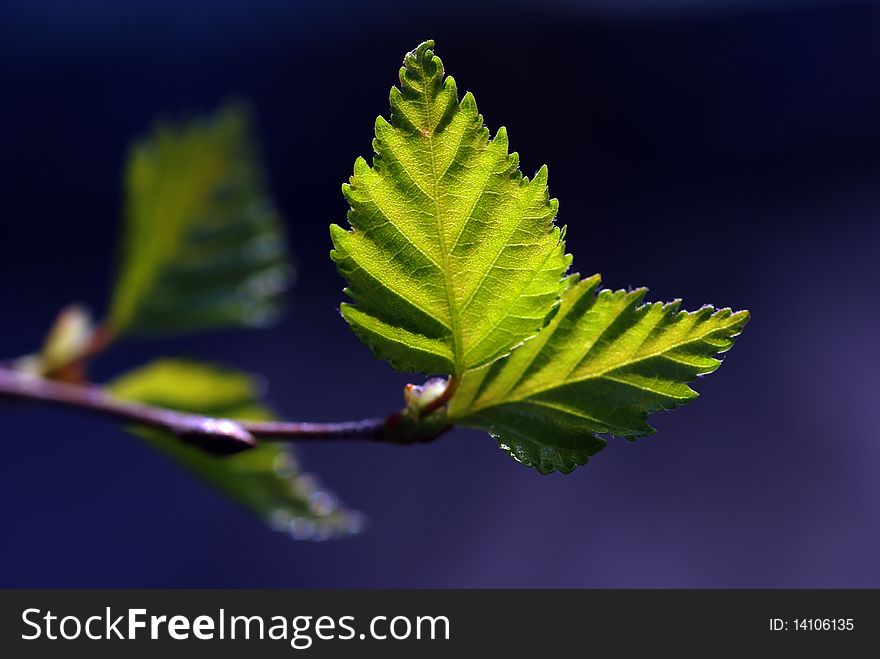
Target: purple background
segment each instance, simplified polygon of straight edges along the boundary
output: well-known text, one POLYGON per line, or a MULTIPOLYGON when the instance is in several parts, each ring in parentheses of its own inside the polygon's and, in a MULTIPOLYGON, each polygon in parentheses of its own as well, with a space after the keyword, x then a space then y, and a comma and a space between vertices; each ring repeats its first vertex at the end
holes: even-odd
POLYGON ((120 171, 127 142, 162 114, 209 110, 230 96, 250 98, 257 111, 274 192, 287 217, 300 273, 285 322, 261 334, 240 331, 127 347, 101 359, 94 374, 102 380, 157 355, 187 355, 251 369, 268 377, 272 402, 289 418, 336 420, 384 413, 399 406, 405 377, 373 359, 337 315, 342 283, 329 260, 328 223, 345 218, 340 186, 358 155, 369 155, 373 118, 387 112, 387 92, 404 52, 430 36, 462 90, 472 89, 491 128, 506 124, 528 174, 547 161, 578 272, 601 272, 611 288, 648 284, 652 300, 682 296, 690 308, 706 302, 751 309, 754 318, 720 372, 697 383, 705 397, 673 414, 655 417, 658 434, 632 445, 616 440, 588 466, 569 476, 542 477, 506 457, 487 435, 458 430, 432 445, 408 448, 355 445, 301 448, 303 462, 346 500, 370 515, 370 529, 360 537, 332 543, 296 543, 264 526, 109 423, 64 412, 0 407, 2 529, 0 541, 0 586, 331 586, 880 587, 880 446, 877 427, 880 314, 877 303, 880 202, 880 10, 869 2, 579 3, 441 2, 404 10, 387 3, 192 2, 20 1, 0 9, 0 113, 2 356, 28 353, 63 304, 79 299, 100 311, 107 297, 121 201, 120 171))

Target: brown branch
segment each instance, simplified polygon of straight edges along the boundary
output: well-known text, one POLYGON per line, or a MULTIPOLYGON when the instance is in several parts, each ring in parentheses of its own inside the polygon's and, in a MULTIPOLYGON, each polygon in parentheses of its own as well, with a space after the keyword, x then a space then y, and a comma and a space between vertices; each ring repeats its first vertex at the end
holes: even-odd
POLYGON ((36 402, 75 409, 88 413, 170 432, 181 440, 216 454, 231 454, 254 447, 257 439, 276 441, 360 439, 381 442, 407 443, 387 432, 387 419, 378 418, 338 423, 263 422, 238 421, 187 413, 123 400, 96 386, 65 383, 21 373, 0 365, 0 397, 28 402, 36 402))

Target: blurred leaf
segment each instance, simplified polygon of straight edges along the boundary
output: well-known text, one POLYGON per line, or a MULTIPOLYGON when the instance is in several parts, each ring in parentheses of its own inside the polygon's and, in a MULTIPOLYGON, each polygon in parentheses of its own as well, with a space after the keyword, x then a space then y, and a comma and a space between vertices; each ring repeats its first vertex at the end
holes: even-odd
MULTIPOLYGON (((277 530, 289 532, 296 539, 321 539, 357 532, 361 523, 360 515, 343 508, 332 493, 318 487, 314 477, 299 472, 295 457, 288 448, 277 444, 262 443, 256 448, 228 457, 216 457, 186 445, 167 433, 150 429, 132 428, 133 432, 254 512, 277 530)), ((262 391, 259 381, 247 375, 185 360, 160 360, 118 378, 109 388, 117 396, 147 404, 217 417, 244 420, 269 420, 272 412, 258 402, 262 391)))
POLYGON ((598 434, 609 434, 632 439, 655 432, 645 421, 651 412, 678 407, 698 397, 687 383, 718 368, 721 362, 714 355, 728 351, 748 320, 749 314, 706 306, 694 312, 679 311, 679 302, 641 304, 647 290, 623 291, 598 290, 600 280, 597 275, 581 281, 573 275, 557 314, 542 332, 507 357, 486 368, 467 373, 450 406, 449 418, 452 423, 483 429, 491 433, 515 459, 544 473, 571 471, 606 445, 598 434))
POLYGON ((547 167, 542 167, 531 181, 521 175, 517 153, 509 153, 506 129, 500 128, 492 140, 470 92, 459 101, 457 88, 428 40, 406 56, 400 72, 400 88, 391 88, 391 120, 376 119, 372 168, 362 157, 356 161, 352 178, 342 189, 351 207, 348 217, 351 231, 332 224, 333 260, 350 285, 347 291, 355 304, 343 304, 340 311, 355 332, 376 355, 401 370, 458 375, 502 357, 539 331, 564 290, 563 275, 571 260, 564 250, 563 231, 554 224, 558 204, 548 196, 547 167))
POLYGON ((250 326, 266 324, 277 315, 279 294, 288 286, 292 270, 287 257, 281 221, 266 192, 247 116, 241 109, 227 108, 208 118, 184 124, 158 126, 150 138, 135 145, 130 153, 126 179, 126 204, 120 270, 109 316, 109 325, 114 332, 165 333, 241 325, 250 326))

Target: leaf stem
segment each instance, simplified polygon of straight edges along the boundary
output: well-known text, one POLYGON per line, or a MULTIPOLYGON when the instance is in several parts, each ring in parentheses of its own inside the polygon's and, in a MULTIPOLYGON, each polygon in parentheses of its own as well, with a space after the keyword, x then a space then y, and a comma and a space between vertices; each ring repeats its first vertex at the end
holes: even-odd
POLYGON ((88 413, 170 432, 183 441, 215 454, 231 454, 254 447, 259 439, 276 441, 357 439, 381 442, 406 443, 386 433, 387 418, 379 418, 337 423, 265 422, 242 421, 198 415, 119 399, 99 386, 61 382, 18 372, 8 367, 0 366, 0 398, 40 403, 76 409, 88 413))

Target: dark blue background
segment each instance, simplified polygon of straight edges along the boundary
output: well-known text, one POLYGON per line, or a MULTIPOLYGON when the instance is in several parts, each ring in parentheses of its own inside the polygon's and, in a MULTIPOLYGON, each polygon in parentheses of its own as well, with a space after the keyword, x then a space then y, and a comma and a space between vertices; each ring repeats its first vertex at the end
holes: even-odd
POLYGON ((275 329, 131 345, 101 359, 94 375, 103 380, 154 355, 189 355, 251 369, 269 378, 271 400, 289 419, 336 420, 384 413, 399 406, 405 377, 373 359, 337 314, 342 284, 329 259, 328 224, 345 218, 340 186, 357 155, 369 155, 373 118, 383 112, 403 53, 430 36, 462 89, 473 89, 491 128, 506 124, 528 174, 547 161, 577 271, 602 273, 608 287, 648 284, 654 300, 681 296, 691 308, 708 302, 753 310, 753 320, 720 372, 697 384, 704 397, 687 408, 655 418, 659 433, 634 445, 616 440, 588 466, 569 476, 543 477, 514 463, 484 434, 458 430, 432 445, 408 448, 361 445, 303 446, 302 459, 325 483, 372 518, 367 534, 337 543, 298 543, 275 533, 108 423, 59 411, 0 408, 0 586, 880 586, 880 444, 877 427, 880 314, 877 303, 880 202, 880 10, 869 2, 504 2, 316 3, 235 1, 75 2, 6 1, 0 15, 0 288, 3 356, 31 351, 61 305, 78 299, 101 311, 109 290, 121 199, 120 176, 126 144, 159 116, 214 109, 226 97, 248 97, 256 108, 275 195, 287 216, 300 274, 286 320, 275 329))

